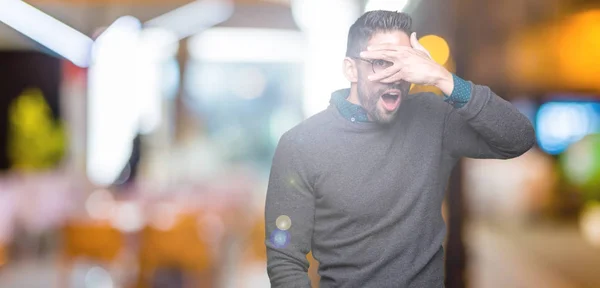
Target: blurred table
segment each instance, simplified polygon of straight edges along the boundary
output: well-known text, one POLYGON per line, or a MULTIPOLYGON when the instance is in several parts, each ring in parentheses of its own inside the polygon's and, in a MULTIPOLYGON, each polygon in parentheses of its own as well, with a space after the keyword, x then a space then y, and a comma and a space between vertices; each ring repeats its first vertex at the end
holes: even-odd
POLYGON ((470 223, 465 230, 465 238, 468 249, 468 271, 469 287, 477 288, 524 287, 565 288, 578 287, 600 287, 600 248, 593 247, 584 240, 579 232, 577 223, 555 223, 539 224, 530 226, 510 227, 495 225, 488 223, 470 223))

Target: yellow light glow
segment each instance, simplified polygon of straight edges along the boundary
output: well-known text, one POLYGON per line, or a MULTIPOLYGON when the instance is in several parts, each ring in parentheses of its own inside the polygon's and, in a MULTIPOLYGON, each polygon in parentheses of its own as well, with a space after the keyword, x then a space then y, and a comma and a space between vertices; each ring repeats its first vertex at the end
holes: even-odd
POLYGON ((560 28, 557 34, 560 38, 554 46, 557 56, 559 66, 557 70, 561 77, 566 82, 573 87, 599 87, 598 77, 600 74, 600 36, 600 10, 590 10, 573 16, 560 28))
POLYGON ((450 50, 448 45, 446 41, 442 37, 435 35, 427 35, 420 38, 419 41, 429 52, 432 56, 433 60, 442 65, 446 64, 450 56, 450 50))
POLYGON ((600 38, 596 36, 600 34, 600 10, 590 10, 567 17, 564 21, 547 23, 542 26, 534 27, 516 35, 508 42, 506 54, 507 64, 507 76, 511 85, 526 89, 561 90, 569 89, 578 90, 600 90, 598 78, 600 74, 600 38))

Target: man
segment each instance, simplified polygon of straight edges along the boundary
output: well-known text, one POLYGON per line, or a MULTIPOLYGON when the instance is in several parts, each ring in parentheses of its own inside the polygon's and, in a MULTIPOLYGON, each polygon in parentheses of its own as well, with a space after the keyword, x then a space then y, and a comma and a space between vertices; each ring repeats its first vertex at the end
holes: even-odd
POLYGON ((320 287, 444 287, 443 244, 446 230, 440 211, 446 185, 452 168, 461 157, 508 159, 519 156, 531 148, 534 143, 534 132, 530 122, 510 104, 496 95, 488 88, 461 79, 433 61, 411 30, 411 18, 406 14, 388 11, 372 11, 364 14, 350 27, 343 73, 351 83, 351 88, 334 92, 328 108, 285 133, 281 138, 274 157, 268 187, 265 212, 268 271, 272 287, 310 287, 306 255, 310 250, 319 263, 320 287), (446 95, 443 99, 432 93, 408 94, 411 83, 436 86, 446 95))

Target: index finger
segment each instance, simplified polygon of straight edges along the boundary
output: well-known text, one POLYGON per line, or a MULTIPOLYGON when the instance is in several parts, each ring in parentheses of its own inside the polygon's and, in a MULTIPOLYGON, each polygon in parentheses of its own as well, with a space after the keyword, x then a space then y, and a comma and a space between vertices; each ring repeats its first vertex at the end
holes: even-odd
POLYGON ((397 77, 401 79, 402 68, 403 70, 404 66, 402 65, 394 64, 394 65, 383 70, 379 72, 368 76, 369 81, 380 81, 380 82, 385 79, 389 78, 395 75, 400 74, 400 75, 397 77))
POLYGON ((398 55, 394 55, 394 51, 385 50, 381 50, 379 51, 364 51, 360 53, 360 57, 367 59, 378 59, 385 60, 391 62, 395 62, 395 61, 398 57, 398 55))

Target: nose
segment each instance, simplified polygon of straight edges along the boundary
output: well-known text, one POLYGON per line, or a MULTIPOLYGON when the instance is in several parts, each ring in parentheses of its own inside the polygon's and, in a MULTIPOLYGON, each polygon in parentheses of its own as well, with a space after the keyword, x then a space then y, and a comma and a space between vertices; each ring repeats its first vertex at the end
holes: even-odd
POLYGON ((405 87, 406 87, 407 82, 402 80, 398 80, 398 81, 392 83, 392 85, 393 89, 397 89, 401 90, 405 87))

